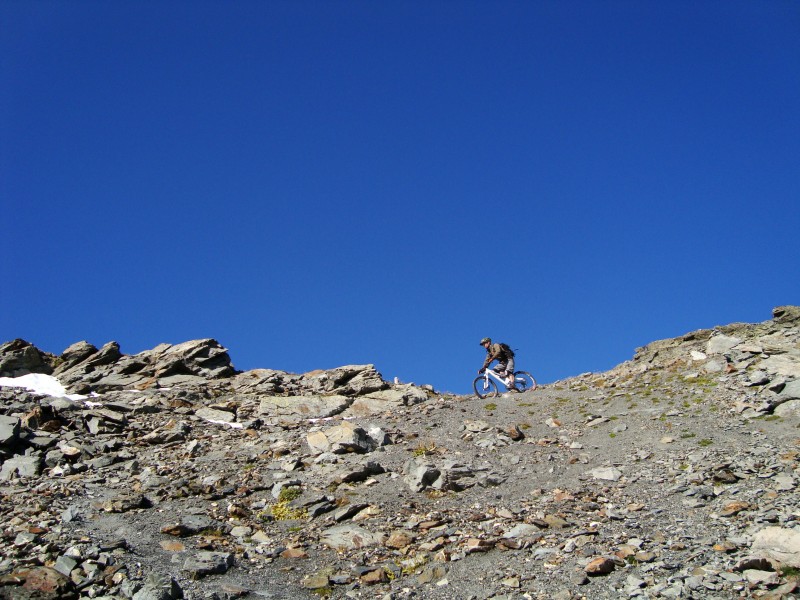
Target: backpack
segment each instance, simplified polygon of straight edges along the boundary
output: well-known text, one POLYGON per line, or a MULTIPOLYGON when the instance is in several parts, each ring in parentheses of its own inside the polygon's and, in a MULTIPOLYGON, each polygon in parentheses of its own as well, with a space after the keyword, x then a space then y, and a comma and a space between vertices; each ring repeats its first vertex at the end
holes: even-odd
POLYGON ((514 351, 506 344, 504 343, 499 343, 499 344, 506 356, 513 358, 515 355, 514 351))

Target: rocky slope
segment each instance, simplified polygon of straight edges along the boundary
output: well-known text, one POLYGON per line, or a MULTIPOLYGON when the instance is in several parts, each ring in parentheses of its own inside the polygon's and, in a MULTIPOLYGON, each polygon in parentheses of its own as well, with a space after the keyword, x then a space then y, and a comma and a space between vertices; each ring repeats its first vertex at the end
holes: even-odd
POLYGON ((633 359, 605 373, 586 374, 523 393, 486 399, 439 394, 430 388, 386 383, 370 364, 296 375, 267 369, 237 373, 223 347, 213 340, 200 340, 126 356, 114 342, 99 349, 81 342, 55 357, 19 339, 0 346, 0 437, 1 598, 106 598, 143 600, 261 598, 797 598, 800 563, 800 512, 797 487, 800 428, 800 307, 778 307, 769 321, 704 329, 638 349, 633 359), (54 376, 66 389, 41 395, 13 385, 48 382, 54 376))

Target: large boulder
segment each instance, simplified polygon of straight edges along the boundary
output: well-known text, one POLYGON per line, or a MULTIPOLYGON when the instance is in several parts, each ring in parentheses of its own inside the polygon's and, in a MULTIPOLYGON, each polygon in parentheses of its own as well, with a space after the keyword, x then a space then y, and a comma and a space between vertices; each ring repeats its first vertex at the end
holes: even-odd
POLYGON ((21 339, 17 339, 0 345, 0 377, 16 377, 32 373, 40 373, 49 374, 52 372, 52 368, 44 358, 43 354, 34 346, 30 343, 21 339))
POLYGON ((98 349, 93 345, 86 341, 82 341, 73 344, 63 351, 61 355, 61 364, 55 369, 54 374, 57 375, 88 359, 92 355, 97 353, 98 349))
POLYGON ((346 414, 357 416, 368 416, 394 410, 404 406, 409 406, 427 401, 429 396, 425 390, 413 385, 407 384, 405 385, 398 385, 391 389, 387 389, 369 393, 356 399, 348 410, 346 414))
POLYGON ((348 365, 325 371, 317 371, 304 375, 301 386, 313 393, 324 394, 338 394, 348 396, 357 396, 379 391, 388 388, 389 384, 384 381, 373 365, 348 365))
POLYGON ((774 526, 764 528, 754 536, 751 551, 755 556, 763 556, 777 561, 782 564, 796 568, 800 568, 800 531, 774 526))
POLYGON ((335 454, 358 453, 370 452, 380 445, 381 441, 371 438, 367 431, 349 421, 342 421, 341 423, 325 430, 308 433, 307 440, 310 448, 316 452, 330 452, 335 454))
POLYGON ((775 307, 772 312, 774 321, 781 323, 787 323, 800 322, 800 306, 787 305, 783 306, 775 307))
POLYGON ((343 395, 335 395, 331 396, 267 396, 260 399, 259 411, 264 416, 292 421, 297 421, 305 419, 324 418, 334 416, 339 414, 352 404, 353 399, 343 395))
POLYGON ((236 373, 226 349, 213 339, 203 339, 190 341, 175 345, 163 344, 152 350, 135 356, 141 360, 153 364, 155 375, 159 377, 175 374, 187 374, 200 376, 209 379, 213 379, 233 376, 236 373))

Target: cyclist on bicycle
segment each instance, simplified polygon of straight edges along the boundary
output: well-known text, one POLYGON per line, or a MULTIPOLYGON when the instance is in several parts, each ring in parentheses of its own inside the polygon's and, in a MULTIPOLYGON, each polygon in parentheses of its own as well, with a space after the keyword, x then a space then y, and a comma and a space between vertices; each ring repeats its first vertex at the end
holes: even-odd
POLYGON ((480 345, 486 349, 487 355, 482 367, 478 372, 480 375, 493 361, 497 360, 498 364, 493 369, 494 371, 505 376, 507 385, 513 385, 514 361, 514 353, 508 345, 503 343, 493 343, 490 338, 486 337, 480 340, 480 345))

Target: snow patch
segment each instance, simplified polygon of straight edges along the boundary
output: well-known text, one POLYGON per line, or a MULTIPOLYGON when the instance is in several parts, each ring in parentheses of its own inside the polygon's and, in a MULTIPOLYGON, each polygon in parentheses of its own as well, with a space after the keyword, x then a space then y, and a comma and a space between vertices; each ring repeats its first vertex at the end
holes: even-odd
POLYGON ((240 423, 235 423, 219 420, 217 420, 207 419, 208 422, 215 424, 226 425, 232 427, 230 428, 238 429, 242 429, 243 425, 240 423))
POLYGON ((67 394, 66 390, 60 382, 56 378, 49 375, 33 373, 14 378, 10 378, 6 377, 0 378, 0 387, 22 387, 32 392, 54 397, 61 397, 76 401, 85 400, 88 396, 73 394, 67 394))

